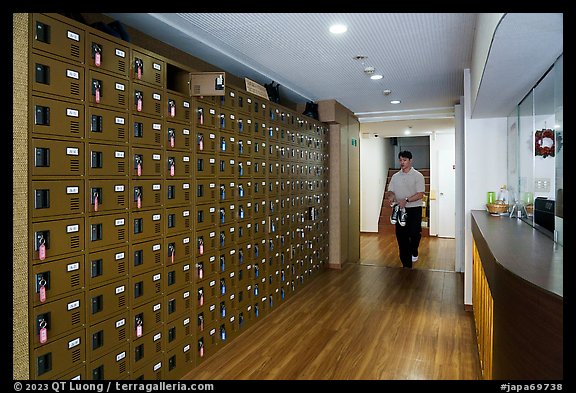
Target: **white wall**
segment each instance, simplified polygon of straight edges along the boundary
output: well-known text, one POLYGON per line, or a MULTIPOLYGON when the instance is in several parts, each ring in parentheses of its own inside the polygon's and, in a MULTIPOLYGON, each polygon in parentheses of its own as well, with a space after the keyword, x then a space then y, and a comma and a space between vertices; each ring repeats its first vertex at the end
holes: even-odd
POLYGON ((464 209, 465 213, 464 250, 465 259, 464 280, 464 302, 467 306, 472 304, 472 244, 471 221, 471 210, 485 210, 486 193, 491 190, 498 190, 501 185, 506 184, 507 178, 507 146, 506 142, 507 128, 507 117, 495 118, 471 119, 470 93, 470 70, 465 68, 464 77, 464 156, 465 174, 464 178, 465 196, 464 209), (493 141, 500 141, 498 144, 493 141))
POLYGON ((378 223, 385 187, 388 169, 389 158, 393 153, 392 148, 388 138, 380 137, 376 137, 372 134, 361 134, 360 151, 360 232, 378 232, 378 223))

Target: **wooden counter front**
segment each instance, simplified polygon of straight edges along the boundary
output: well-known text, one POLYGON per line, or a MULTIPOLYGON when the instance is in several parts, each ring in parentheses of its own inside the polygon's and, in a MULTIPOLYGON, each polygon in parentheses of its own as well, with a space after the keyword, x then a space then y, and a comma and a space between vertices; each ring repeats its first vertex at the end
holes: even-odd
POLYGON ((472 211, 472 233, 494 301, 493 328, 492 379, 550 379, 559 380, 563 378, 563 247, 555 243, 551 239, 520 220, 503 216, 495 217, 490 215, 485 211, 472 211))

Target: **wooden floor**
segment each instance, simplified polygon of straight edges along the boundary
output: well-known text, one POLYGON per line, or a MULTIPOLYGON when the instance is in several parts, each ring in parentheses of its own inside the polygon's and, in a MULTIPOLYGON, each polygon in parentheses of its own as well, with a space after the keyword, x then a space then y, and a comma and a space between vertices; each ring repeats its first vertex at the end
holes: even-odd
MULTIPOLYGON (((360 263, 365 265, 395 267, 402 267, 399 256, 397 240, 394 233, 390 234, 376 233, 361 233, 360 238, 360 263)), ((413 269, 419 269, 447 271, 455 272, 455 239, 423 236, 420 243, 419 250, 419 260, 414 264, 413 269)))
MULTIPOLYGON (((464 311, 462 273, 424 269, 425 261, 414 270, 393 267, 347 264, 340 270, 330 270, 320 273, 290 299, 189 373, 183 378, 202 380, 238 379, 335 380, 343 379, 360 380, 394 380, 479 379, 480 375, 472 313, 464 311)), ((429 257, 442 248, 429 241, 429 257)), ((363 243, 379 240, 363 236, 363 243)))

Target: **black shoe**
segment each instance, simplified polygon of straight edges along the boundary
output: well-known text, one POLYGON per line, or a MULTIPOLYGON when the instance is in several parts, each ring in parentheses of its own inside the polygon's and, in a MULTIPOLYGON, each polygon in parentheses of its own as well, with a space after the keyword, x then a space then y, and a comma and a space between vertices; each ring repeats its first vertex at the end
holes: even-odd
POLYGON ((398 204, 394 204, 392 207, 392 213, 390 219, 391 224, 395 225, 398 221, 399 206, 398 204))
POLYGON ((401 209, 399 212, 399 217, 398 221, 401 226, 405 226, 406 224, 406 218, 407 214, 405 209, 401 209))

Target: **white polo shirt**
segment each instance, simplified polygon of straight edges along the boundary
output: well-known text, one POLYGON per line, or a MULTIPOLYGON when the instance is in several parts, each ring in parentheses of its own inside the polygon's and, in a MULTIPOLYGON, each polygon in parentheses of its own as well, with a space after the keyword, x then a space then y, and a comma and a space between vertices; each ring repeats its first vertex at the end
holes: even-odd
MULTIPOLYGON (((401 169, 393 175, 388 186, 388 191, 394 192, 397 201, 410 197, 419 192, 425 192, 425 183, 424 176, 418 171, 412 167, 407 173, 403 172, 401 169)), ((406 207, 415 207, 422 206, 422 199, 415 201, 407 202, 406 207)))

